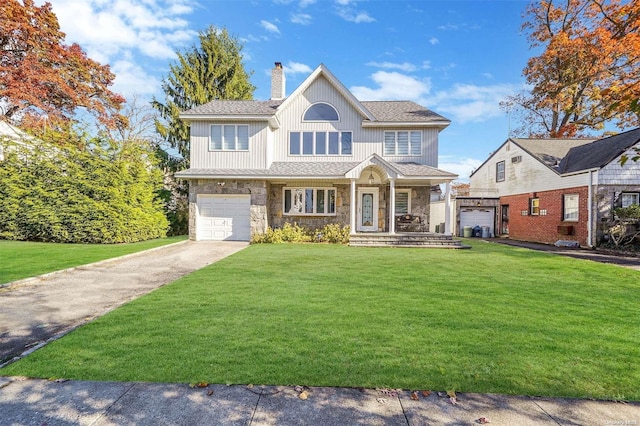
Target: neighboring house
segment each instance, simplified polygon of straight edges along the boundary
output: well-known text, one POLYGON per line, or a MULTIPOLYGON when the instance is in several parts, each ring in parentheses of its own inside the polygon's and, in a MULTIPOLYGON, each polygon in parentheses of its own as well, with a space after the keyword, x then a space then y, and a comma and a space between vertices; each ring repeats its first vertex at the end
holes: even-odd
POLYGON ((24 144, 24 141, 33 139, 34 138, 21 130, 2 120, 0 120, 0 161, 4 160, 5 145, 7 141, 14 144, 24 144))
POLYGON ((498 234, 521 240, 549 243, 565 240, 573 241, 590 247, 598 244, 603 234, 604 223, 612 217, 613 208, 639 204, 640 192, 640 163, 629 161, 623 166, 619 163, 622 155, 634 156, 633 147, 640 147, 640 128, 595 141, 588 140, 530 139, 510 138, 497 149, 470 177, 470 195, 473 203, 495 206, 494 218, 498 234))
MULTIPOLYGON (((322 64, 292 93, 285 97, 285 77, 282 65, 277 63, 272 72, 272 97, 266 101, 213 101, 182 113, 180 117, 190 124, 191 148, 190 169, 177 173, 176 177, 190 180, 190 238, 198 240, 249 240, 252 234, 265 232, 268 226, 275 228, 294 222, 312 228, 319 228, 332 223, 351 226, 351 234, 363 232, 383 232, 393 234, 397 231, 396 217, 409 214, 420 221, 424 231, 428 229, 432 188, 444 183, 448 196, 450 184, 458 175, 437 169, 439 132, 450 124, 449 120, 413 102, 405 101, 360 101, 322 64)), ((448 220, 442 232, 451 234, 448 220)))

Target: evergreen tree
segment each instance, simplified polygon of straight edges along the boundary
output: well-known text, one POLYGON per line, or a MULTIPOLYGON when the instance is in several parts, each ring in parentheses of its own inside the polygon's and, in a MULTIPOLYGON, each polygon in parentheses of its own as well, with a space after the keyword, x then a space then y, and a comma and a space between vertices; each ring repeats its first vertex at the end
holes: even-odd
POLYGON ((252 99, 255 88, 249 81, 250 74, 245 71, 242 61, 242 52, 243 46, 239 40, 228 33, 226 29, 220 30, 212 26, 205 31, 199 33, 199 46, 194 46, 184 52, 177 52, 178 60, 170 66, 169 75, 164 79, 162 85, 165 96, 164 104, 154 98, 152 104, 159 112, 163 120, 156 120, 156 129, 163 138, 184 157, 183 167, 188 164, 190 148, 189 143, 189 128, 179 117, 180 113, 213 100, 245 100, 252 99))

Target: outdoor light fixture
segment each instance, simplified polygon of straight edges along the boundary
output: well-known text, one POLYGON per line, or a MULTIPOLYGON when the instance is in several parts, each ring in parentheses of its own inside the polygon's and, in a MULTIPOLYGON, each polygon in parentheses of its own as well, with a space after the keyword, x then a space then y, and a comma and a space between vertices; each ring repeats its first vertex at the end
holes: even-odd
POLYGON ((370 185, 373 184, 374 180, 374 175, 372 173, 372 169, 370 166, 370 174, 368 178, 368 182, 370 185))

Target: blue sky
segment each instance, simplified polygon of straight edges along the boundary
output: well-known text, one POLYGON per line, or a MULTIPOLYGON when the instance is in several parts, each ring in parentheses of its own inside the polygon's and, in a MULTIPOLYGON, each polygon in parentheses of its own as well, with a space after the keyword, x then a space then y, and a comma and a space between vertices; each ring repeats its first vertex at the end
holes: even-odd
POLYGON ((211 25, 226 29, 244 43, 245 68, 253 73, 251 79, 256 88, 255 99, 268 99, 270 94, 270 71, 276 61, 284 63, 287 80, 287 94, 291 92, 322 62, 361 100, 413 100, 452 120, 452 124, 440 134, 439 168, 459 174, 462 180, 508 137, 509 120, 498 104, 506 96, 524 88, 522 70, 531 55, 525 35, 520 31, 527 0, 511 0, 388 1, 382 0, 123 0, 49 0, 67 37, 66 42, 78 42, 92 59, 110 65, 116 76, 114 90, 129 98, 134 94, 144 98, 163 97, 160 85, 176 52, 196 43, 197 33, 211 25))

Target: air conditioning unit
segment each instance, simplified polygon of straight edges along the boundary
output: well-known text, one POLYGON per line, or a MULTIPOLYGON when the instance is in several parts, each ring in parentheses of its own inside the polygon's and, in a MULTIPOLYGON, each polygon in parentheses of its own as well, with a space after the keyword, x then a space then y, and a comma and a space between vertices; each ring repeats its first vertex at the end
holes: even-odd
POLYGON ((516 156, 515 156, 511 158, 511 162, 514 163, 520 163, 522 160, 522 156, 520 155, 516 156))

